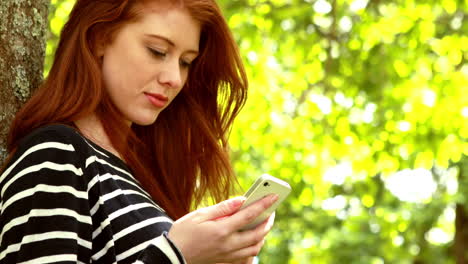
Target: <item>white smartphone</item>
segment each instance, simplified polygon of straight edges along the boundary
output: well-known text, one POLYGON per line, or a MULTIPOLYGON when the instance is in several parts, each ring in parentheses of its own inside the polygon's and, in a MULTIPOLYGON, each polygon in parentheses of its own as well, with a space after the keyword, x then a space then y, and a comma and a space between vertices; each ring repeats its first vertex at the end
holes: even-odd
POLYGON ((267 174, 263 174, 254 183, 245 194, 246 200, 240 210, 248 206, 258 200, 270 194, 278 194, 278 200, 271 206, 267 209, 259 216, 252 222, 242 228, 241 230, 246 230, 254 228, 268 218, 272 214, 285 198, 290 194, 291 188, 289 184, 284 181, 267 174))

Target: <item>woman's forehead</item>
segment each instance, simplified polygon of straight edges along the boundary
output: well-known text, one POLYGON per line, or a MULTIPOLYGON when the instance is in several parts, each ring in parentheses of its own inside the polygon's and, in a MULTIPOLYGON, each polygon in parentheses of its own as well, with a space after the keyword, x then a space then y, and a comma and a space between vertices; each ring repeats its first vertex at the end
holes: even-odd
POLYGON ((184 8, 184 6, 183 1, 165 0, 141 0, 136 2, 135 7, 138 11, 143 12, 154 12, 158 13, 161 12, 166 12, 174 8, 184 8))

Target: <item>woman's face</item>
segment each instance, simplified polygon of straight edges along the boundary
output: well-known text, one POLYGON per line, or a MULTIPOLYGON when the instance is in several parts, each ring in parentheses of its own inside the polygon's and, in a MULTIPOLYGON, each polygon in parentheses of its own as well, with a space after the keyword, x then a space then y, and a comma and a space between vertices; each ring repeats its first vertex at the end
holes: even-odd
POLYGON ((183 87, 187 79, 190 65, 198 54, 201 27, 198 22, 193 19, 185 9, 177 8, 164 8, 159 11, 154 10, 146 13, 135 23, 124 25, 114 38, 112 42, 107 44, 98 54, 103 56, 102 67, 103 78, 105 87, 113 103, 121 113, 126 122, 142 125, 148 125, 154 123, 160 112, 167 107, 183 87))

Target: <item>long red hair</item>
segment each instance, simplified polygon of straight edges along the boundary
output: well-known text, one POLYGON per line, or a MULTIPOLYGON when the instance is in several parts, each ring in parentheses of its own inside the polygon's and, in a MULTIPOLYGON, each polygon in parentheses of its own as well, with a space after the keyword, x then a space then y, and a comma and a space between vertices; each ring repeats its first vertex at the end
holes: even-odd
POLYGON ((147 126, 132 125, 130 129, 121 119, 120 114, 110 100, 103 86, 99 59, 96 53, 96 46, 101 42, 108 43, 123 25, 135 21, 141 17, 143 8, 142 2, 155 2, 146 0, 77 0, 67 22, 62 31, 52 67, 47 78, 30 99, 20 110, 12 123, 8 139, 8 151, 13 152, 22 138, 35 129, 48 124, 59 123, 73 125, 73 122, 91 113, 97 113, 113 145, 122 156, 133 173, 143 187, 166 211, 172 218, 177 219, 195 207, 208 195, 216 202, 226 199, 237 183, 229 159, 227 138, 234 119, 246 101, 248 82, 237 47, 226 22, 214 0, 195 0, 163 1, 186 9, 201 25, 200 54, 191 67, 188 79, 183 89, 173 101, 159 116, 154 124, 147 126))

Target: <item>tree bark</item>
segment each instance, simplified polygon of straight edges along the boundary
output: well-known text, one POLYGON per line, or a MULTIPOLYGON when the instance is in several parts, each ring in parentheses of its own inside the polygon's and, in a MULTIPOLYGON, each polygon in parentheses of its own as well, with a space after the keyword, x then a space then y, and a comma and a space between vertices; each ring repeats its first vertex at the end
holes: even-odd
POLYGON ((16 112, 42 80, 43 76, 43 68, 47 35, 49 0, 1 0, 0 3, 0 168, 6 156, 6 137, 10 123, 16 112))
POLYGON ((468 222, 467 212, 462 204, 456 204, 456 223, 455 244, 455 248, 456 264, 468 264, 467 254, 468 252, 466 248, 468 245, 466 242, 468 239, 468 231, 466 227, 468 222))
MULTIPOLYGON (((467 204, 456 204, 455 232, 454 245, 456 264, 468 264, 468 219, 467 204)), ((466 162, 466 157, 459 163, 459 170, 458 180, 459 184, 466 183, 466 162)))

